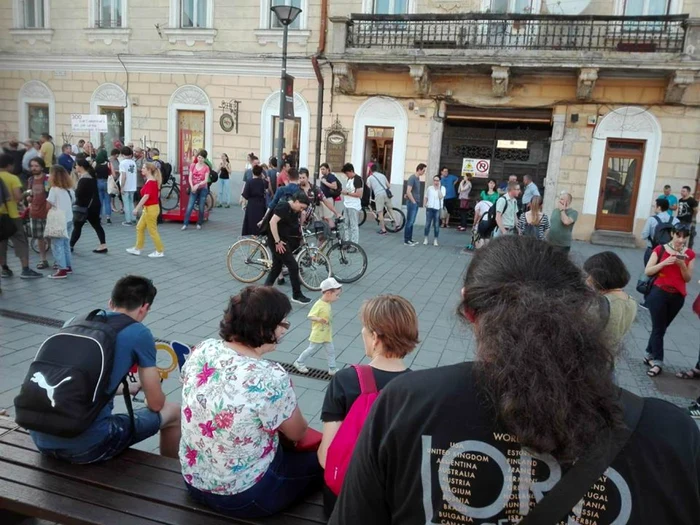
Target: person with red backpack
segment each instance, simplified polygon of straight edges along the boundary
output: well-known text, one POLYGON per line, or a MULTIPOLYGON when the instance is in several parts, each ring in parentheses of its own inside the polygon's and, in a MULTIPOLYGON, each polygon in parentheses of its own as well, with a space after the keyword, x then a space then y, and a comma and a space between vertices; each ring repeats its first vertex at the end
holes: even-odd
POLYGON ((409 371, 403 360, 418 344, 419 325, 416 311, 409 301, 397 295, 382 295, 366 301, 361 309, 362 335, 366 355, 372 360, 368 365, 356 365, 340 370, 332 379, 328 387, 322 408, 323 436, 318 452, 319 463, 325 469, 324 504, 325 513, 330 516, 341 488, 358 437, 372 406, 380 391, 393 379, 409 371))

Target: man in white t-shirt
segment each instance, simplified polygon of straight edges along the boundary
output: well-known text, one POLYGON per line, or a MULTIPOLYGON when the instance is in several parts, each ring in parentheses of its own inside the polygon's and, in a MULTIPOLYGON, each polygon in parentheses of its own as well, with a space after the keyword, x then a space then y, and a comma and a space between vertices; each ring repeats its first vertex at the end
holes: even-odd
POLYGON ((386 194, 389 187, 389 183, 385 175, 377 171, 377 165, 373 163, 369 168, 370 174, 367 178, 367 183, 374 195, 375 205, 375 209, 379 218, 380 229, 378 233, 383 235, 387 233, 384 221, 384 209, 391 215, 392 205, 391 198, 386 194))
POLYGON ((515 231, 515 227, 517 219, 518 203, 517 199, 520 194, 520 185, 516 182, 509 182, 507 188, 506 194, 498 199, 496 203, 496 219, 497 227, 493 234, 493 238, 503 235, 513 234, 515 231))
POLYGON ((357 175, 352 164, 348 163, 343 166, 342 171, 347 178, 347 181, 342 189, 341 193, 344 199, 345 212, 347 223, 345 230, 345 234, 346 240, 359 244, 359 214, 361 210, 361 199, 363 192, 363 182, 361 176, 357 175))
POLYGON ((134 206, 134 194, 137 188, 137 177, 138 177, 136 164, 133 158, 133 152, 130 147, 126 146, 121 149, 122 159, 119 164, 120 180, 120 184, 123 202, 125 221, 121 224, 131 226, 134 222, 133 212, 134 206))

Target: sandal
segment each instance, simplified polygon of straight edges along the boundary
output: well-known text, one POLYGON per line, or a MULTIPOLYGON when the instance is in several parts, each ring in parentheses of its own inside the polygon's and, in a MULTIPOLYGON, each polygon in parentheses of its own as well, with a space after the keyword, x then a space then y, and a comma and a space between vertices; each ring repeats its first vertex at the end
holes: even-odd
POLYGON ((651 367, 649 371, 647 371, 647 375, 650 377, 655 377, 661 374, 662 373, 662 369, 659 365, 655 365, 651 367))
POLYGON ((42 270, 40 269, 45 269, 49 268, 49 264, 48 261, 44 260, 37 264, 36 268, 42 270))
POLYGON ((700 379, 700 371, 696 368, 687 371, 683 371, 676 373, 676 377, 680 379, 689 380, 696 380, 700 379))
POLYGON ((650 358, 646 358, 646 356, 643 360, 643 363, 647 366, 651 367, 652 365, 652 359, 650 358))

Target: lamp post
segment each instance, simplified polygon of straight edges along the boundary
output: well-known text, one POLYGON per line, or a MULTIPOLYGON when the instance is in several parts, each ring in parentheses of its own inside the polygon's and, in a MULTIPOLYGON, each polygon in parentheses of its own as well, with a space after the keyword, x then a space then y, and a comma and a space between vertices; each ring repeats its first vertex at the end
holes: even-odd
POLYGON ((282 59, 280 93, 279 121, 277 137, 277 154, 278 166, 282 167, 284 125, 285 115, 286 79, 286 72, 288 33, 289 25, 291 25, 302 11, 300 8, 289 5, 279 5, 271 7, 271 10, 275 15, 278 21, 283 27, 282 59))

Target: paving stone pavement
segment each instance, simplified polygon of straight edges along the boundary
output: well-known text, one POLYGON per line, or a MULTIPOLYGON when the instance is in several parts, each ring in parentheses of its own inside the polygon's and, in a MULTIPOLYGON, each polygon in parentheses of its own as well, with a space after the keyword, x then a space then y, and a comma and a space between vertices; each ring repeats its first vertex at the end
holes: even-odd
MULTIPOLYGON (((107 255, 92 254, 98 240, 91 228, 86 228, 74 254, 74 274, 63 281, 3 279, 0 309, 64 320, 100 306, 105 307, 113 284, 120 277, 129 273, 145 275, 153 280, 159 291, 146 323, 157 338, 194 344, 217 335, 218 324, 229 297, 244 287, 227 272, 225 258, 228 248, 239 236, 242 218, 240 207, 216 210, 200 232, 192 228, 182 233, 179 224, 165 224, 160 227, 166 250, 165 259, 150 259, 144 255, 153 248, 147 236, 145 254, 137 258, 124 251, 134 243, 135 229, 119 225, 118 215, 113 226, 106 228, 109 251, 107 255)), ((471 331, 455 315, 463 274, 472 256, 459 254, 469 236, 454 229, 441 230, 440 246, 404 247, 401 234, 377 235, 375 225, 367 223, 360 230, 360 241, 370 259, 367 273, 360 281, 345 286, 342 296, 334 306, 334 341, 340 366, 366 361, 360 334, 359 308, 364 300, 381 293, 397 293, 412 301, 419 315, 421 344, 406 360, 413 370, 452 364, 474 358, 474 342, 471 331)), ((0 316, 0 408, 12 408, 13 400, 40 343, 57 329, 0 316)), ((626 347, 617 367, 617 377, 620 385, 642 395, 660 397, 682 406, 694 395, 700 395, 700 382, 696 392, 685 384, 685 397, 664 394, 658 390, 658 381, 647 377, 641 361, 650 330, 649 313, 642 309, 625 343, 626 347)), ((677 369, 693 366, 697 359, 698 321, 691 309, 692 300, 700 290, 695 277, 690 285, 689 298, 666 337, 666 378, 677 369)), ((280 362, 291 363, 305 347, 309 331, 308 308, 295 305, 290 319, 292 327, 277 350, 267 356, 280 362)), ((294 375, 293 380, 302 411, 314 428, 321 429, 320 414, 326 382, 294 375)), ((642 250, 616 249, 634 276, 628 290, 635 298, 634 283, 642 268, 642 250)), ((572 252, 574 260, 582 264, 587 257, 608 248, 577 242, 572 252)), ((180 402, 180 382, 174 375, 163 382, 169 400, 180 402)), ((308 361, 310 367, 326 368, 325 356, 319 355, 308 361)), ((158 439, 152 438, 138 446, 145 450, 156 450, 158 439)), ((20 262, 10 253, 9 263, 18 275, 20 262)), ((421 227, 416 227, 416 239, 421 238, 421 227)), ((123 400, 117 399, 117 409, 123 409, 123 400)), ((33 253, 32 266, 38 259, 33 253)), ((308 293, 315 300, 318 293, 308 293)), ((282 288, 291 293, 288 285, 282 288)))

